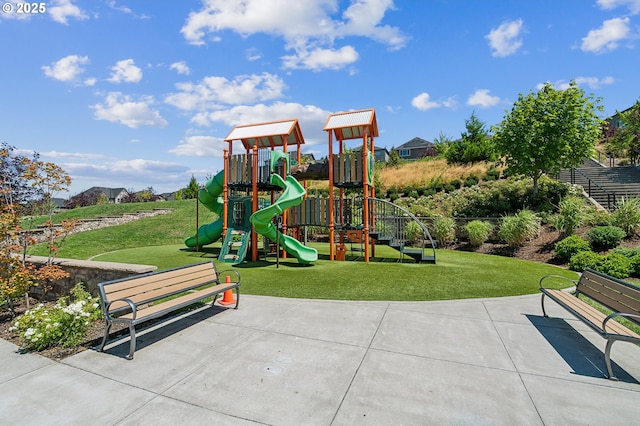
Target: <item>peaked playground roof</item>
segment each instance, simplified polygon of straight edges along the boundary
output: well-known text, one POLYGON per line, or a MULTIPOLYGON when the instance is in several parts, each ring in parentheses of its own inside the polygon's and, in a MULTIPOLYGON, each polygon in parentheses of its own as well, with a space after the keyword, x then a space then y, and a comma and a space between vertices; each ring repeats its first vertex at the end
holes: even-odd
POLYGON ((365 110, 360 110, 331 114, 328 118, 323 130, 328 131, 333 131, 336 138, 342 140, 361 138, 366 132, 369 136, 378 137, 378 130, 375 109, 367 109, 365 110))
POLYGON ((285 120, 235 126, 224 140, 230 142, 240 140, 243 144, 246 150, 257 144, 258 148, 267 148, 280 146, 289 145, 293 145, 304 144, 304 139, 297 119, 285 120))

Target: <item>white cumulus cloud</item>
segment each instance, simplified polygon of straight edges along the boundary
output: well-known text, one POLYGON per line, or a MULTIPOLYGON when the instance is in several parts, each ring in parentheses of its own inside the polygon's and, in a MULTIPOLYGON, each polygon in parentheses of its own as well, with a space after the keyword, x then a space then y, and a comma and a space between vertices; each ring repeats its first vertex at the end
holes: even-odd
POLYGON ((95 110, 94 115, 96 119, 119 123, 131 128, 136 128, 142 126, 161 127, 165 127, 168 123, 160 114, 157 110, 151 109, 154 102, 153 97, 143 97, 138 100, 134 100, 130 97, 119 92, 112 92, 106 95, 104 103, 95 104, 91 108, 95 110))
POLYGON ((627 7, 630 13, 634 15, 640 13, 640 1, 636 0, 597 0, 597 4, 604 10, 611 10, 620 7, 627 7))
POLYGON ((113 83, 119 83, 123 82, 134 83, 139 82, 142 78, 142 70, 134 64, 134 59, 126 59, 117 62, 111 69, 111 77, 107 80, 113 83))
POLYGON ((488 89, 478 89, 469 97, 467 101, 467 105, 472 106, 477 106, 485 108, 497 105, 500 102, 500 98, 496 96, 491 96, 488 89))
POLYGON ((223 158, 223 150, 228 147, 228 143, 221 138, 211 136, 199 135, 190 135, 183 138, 177 146, 169 150, 169 152, 180 156, 210 157, 215 158, 223 158))
POLYGON ((351 46, 345 46, 339 49, 316 48, 309 52, 303 49, 298 50, 296 54, 292 55, 287 55, 282 57, 285 68, 298 69, 307 69, 317 71, 324 69, 341 69, 347 65, 354 63, 358 60, 358 52, 351 46))
POLYGON ((522 19, 505 22, 498 27, 491 30, 488 35, 484 36, 489 40, 489 45, 492 51, 492 56, 497 57, 505 57, 514 54, 523 44, 520 37, 523 31, 523 23, 522 19))
POLYGON ((52 19, 57 22, 68 25, 68 18, 73 18, 79 20, 84 20, 88 19, 88 15, 77 6, 73 4, 71 0, 54 0, 48 5, 47 9, 52 19))
POLYGON ((411 105, 419 110, 424 111, 434 108, 437 108, 441 106, 441 104, 437 102, 430 101, 430 96, 427 92, 423 92, 412 99, 411 105))
POLYGON ((598 54, 613 50, 619 47, 619 42, 626 39, 630 36, 629 17, 623 18, 615 18, 604 21, 602 27, 589 31, 587 35, 582 40, 581 49, 586 52, 592 52, 598 54))
POLYGON ((191 13, 180 31, 189 44, 202 45, 212 40, 219 40, 221 33, 227 29, 246 37, 258 33, 274 35, 283 39, 286 49, 295 53, 283 57, 285 67, 300 68, 309 68, 313 65, 318 69, 338 69, 340 65, 345 66, 357 58, 351 45, 339 48, 334 46, 335 40, 350 37, 365 37, 384 44, 393 50, 404 47, 408 39, 397 27, 381 24, 386 12, 393 10, 393 0, 352 0, 346 9, 341 10, 340 5, 336 0, 298 0, 294 2, 275 0, 246 0, 242 2, 235 2, 224 0, 204 0, 202 9, 191 13), (309 58, 310 52, 317 53, 309 58), (282 23, 285 16, 287 23, 282 23))
POLYGON ((279 76, 269 73, 236 76, 232 81, 220 76, 209 76, 196 83, 189 82, 177 83, 176 87, 180 92, 170 94, 165 98, 165 102, 183 110, 191 110, 214 109, 219 108, 223 105, 234 105, 258 102, 280 98, 285 87, 283 80, 279 76))
POLYGON ((56 80, 64 82, 73 83, 78 81, 78 77, 85 71, 84 66, 89 63, 89 59, 87 56, 69 55, 53 63, 49 66, 43 66, 41 67, 45 75, 56 80))
POLYGON ((179 74, 185 75, 189 75, 190 73, 190 69, 187 65, 185 61, 181 61, 173 63, 172 63, 169 68, 169 69, 174 70, 179 74))

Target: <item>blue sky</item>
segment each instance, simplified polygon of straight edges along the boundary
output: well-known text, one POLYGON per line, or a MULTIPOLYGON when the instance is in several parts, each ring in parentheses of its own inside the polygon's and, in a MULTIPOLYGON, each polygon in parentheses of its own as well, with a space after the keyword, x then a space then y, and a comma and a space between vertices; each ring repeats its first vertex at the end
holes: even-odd
POLYGON ((97 185, 140 190, 150 186, 160 193, 186 186, 192 174, 203 184, 206 176, 222 169, 223 140, 235 125, 298 118, 307 144, 302 151, 326 156, 327 136, 322 129, 329 113, 375 107, 380 133, 375 145, 393 148, 417 136, 431 141, 441 133, 456 139, 473 112, 489 127, 500 122, 520 93, 528 93, 547 81, 560 88, 573 79, 588 93, 602 99, 606 117, 640 100, 640 0, 250 0, 239 1, 217 0, 49 0, 25 15, 25 4, 4 0, 0 17, 0 140, 62 166, 74 180, 68 196, 97 185))

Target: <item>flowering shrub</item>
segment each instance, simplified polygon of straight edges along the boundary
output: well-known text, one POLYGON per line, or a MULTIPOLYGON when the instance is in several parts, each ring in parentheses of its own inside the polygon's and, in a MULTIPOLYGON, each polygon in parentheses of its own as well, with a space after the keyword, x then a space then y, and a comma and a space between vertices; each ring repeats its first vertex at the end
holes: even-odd
POLYGON ((90 324, 100 318, 102 314, 98 298, 94 298, 82 288, 81 284, 77 284, 72 291, 73 303, 68 303, 66 298, 60 298, 54 306, 47 306, 39 304, 16 319, 14 326, 23 340, 25 348, 37 351, 56 346, 65 347, 75 346, 83 342, 90 324))

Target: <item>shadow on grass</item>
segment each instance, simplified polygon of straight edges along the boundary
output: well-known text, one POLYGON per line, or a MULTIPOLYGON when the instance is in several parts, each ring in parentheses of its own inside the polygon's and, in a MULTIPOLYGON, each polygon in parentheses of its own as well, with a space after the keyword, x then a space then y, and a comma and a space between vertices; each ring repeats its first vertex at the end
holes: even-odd
MULTIPOLYGON (((525 315, 528 319, 570 367, 574 374, 598 378, 607 378, 607 373, 603 351, 598 348, 572 327, 563 318, 547 318, 535 315, 525 315)), ((625 371, 625 370, 611 359, 613 374, 621 381, 629 383, 639 384, 638 380, 625 371)), ((615 352, 615 345, 624 344, 624 342, 619 342, 614 345, 615 352)), ((603 347, 605 343, 603 338, 603 347)))

